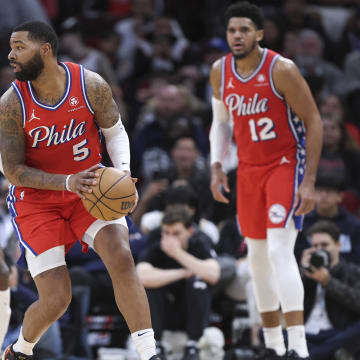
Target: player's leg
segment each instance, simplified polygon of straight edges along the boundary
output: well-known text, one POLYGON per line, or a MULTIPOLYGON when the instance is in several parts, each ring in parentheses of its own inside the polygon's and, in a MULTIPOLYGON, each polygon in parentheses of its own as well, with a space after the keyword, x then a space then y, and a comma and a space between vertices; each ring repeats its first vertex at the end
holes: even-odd
POLYGON ((10 303, 9 273, 10 274, 9 268, 5 262, 4 255, 0 248, 0 320, 0 353, 5 336, 7 332, 8 326, 10 319, 11 312, 10 303))
POLYGON ((268 257, 268 251, 266 239, 266 221, 264 217, 266 213, 266 205, 264 189, 265 176, 263 168, 255 167, 243 167, 238 169, 237 184, 237 198, 238 218, 239 224, 242 234, 246 236, 246 240, 248 248, 248 259, 253 281, 254 293, 258 310, 261 316, 267 352, 263 358, 281 358, 286 352, 282 331, 280 324, 279 311, 280 306, 277 285, 274 272, 268 257))
POLYGON ((308 357, 308 351, 306 343, 304 323, 303 313, 304 289, 299 270, 294 253, 294 248, 297 235, 297 231, 292 221, 287 228, 283 229, 276 228, 268 229, 268 235, 269 257, 275 273, 278 284, 280 301, 287 325, 288 339, 288 350, 294 350, 303 358, 308 357))
POLYGON ((293 159, 291 163, 281 165, 275 168, 267 182, 266 188, 267 198, 267 234, 269 258, 276 276, 278 284, 280 302, 288 327, 288 350, 295 350, 301 358, 305 359, 308 355, 308 351, 306 343, 303 315, 304 290, 298 266, 295 258, 294 251, 295 242, 297 237, 298 229, 301 225, 301 219, 294 217, 294 200, 300 179, 299 168, 293 159))
POLYGON ((107 269, 112 280, 117 305, 120 311, 124 316, 142 360, 147 360, 156 355, 154 334, 151 323, 150 312, 148 302, 144 288, 139 279, 135 270, 135 264, 130 250, 128 232, 125 218, 121 218, 120 223, 112 224, 98 220, 89 227, 85 234, 83 240, 89 243, 89 238, 93 238, 93 244, 90 243, 103 261, 107 269))
POLYGON ((246 238, 248 249, 248 259, 253 280, 254 294, 258 310, 261 316, 266 349, 274 350, 279 357, 285 355, 286 351, 282 330, 280 323, 280 316, 279 309, 280 305, 278 291, 278 287, 273 268, 269 260, 267 241, 256 239, 246 238))
POLYGON ((69 274, 65 264, 65 253, 64 246, 58 246, 47 251, 37 256, 35 256, 26 249, 26 258, 29 270, 35 282, 39 297, 39 299, 29 306, 25 314, 19 338, 16 343, 6 349, 4 356, 5 360, 10 360, 18 358, 17 353, 30 356, 35 345, 43 334, 57 319, 61 317, 68 307, 71 300, 71 284, 69 274))

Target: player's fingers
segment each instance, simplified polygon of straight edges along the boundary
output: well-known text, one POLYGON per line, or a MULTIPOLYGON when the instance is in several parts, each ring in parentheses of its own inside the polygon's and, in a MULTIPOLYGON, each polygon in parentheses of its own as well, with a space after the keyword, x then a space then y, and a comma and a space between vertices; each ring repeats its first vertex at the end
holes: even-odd
POLYGON ((75 191, 73 192, 81 198, 81 199, 85 199, 86 198, 84 194, 79 191, 75 191))
POLYGON ((91 186, 95 186, 97 183, 97 181, 93 179, 81 179, 81 183, 87 185, 91 186))
POLYGON ((303 199, 301 202, 301 203, 298 209, 296 210, 295 215, 299 216, 300 215, 304 215, 306 212, 306 200, 303 199))
MULTIPOLYGON (((88 172, 92 172, 101 167, 100 164, 95 164, 97 165, 94 165, 84 171, 88 172)), ((97 176, 100 176, 97 174, 96 172, 97 176)))
MULTIPOLYGON (((295 194, 294 208, 296 209, 299 205, 300 201, 300 196, 298 192, 295 194)), ((295 213, 296 215, 297 210, 295 213)))
POLYGON ((81 184, 80 183, 77 187, 77 191, 80 192, 87 193, 91 193, 92 191, 91 187, 81 184))
POLYGON ((315 205, 314 201, 311 199, 302 199, 302 201, 301 205, 297 211, 296 210, 295 215, 304 215, 313 210, 313 209, 315 205))
POLYGON ((131 178, 131 179, 134 184, 138 182, 138 178, 131 178))
POLYGON ((229 193, 230 191, 228 179, 227 175, 224 179, 223 183, 223 187, 225 191, 229 193))
POLYGON ((213 192, 213 196, 216 201, 221 202, 227 204, 229 203, 229 200, 222 194, 220 190, 216 190, 218 191, 213 192))

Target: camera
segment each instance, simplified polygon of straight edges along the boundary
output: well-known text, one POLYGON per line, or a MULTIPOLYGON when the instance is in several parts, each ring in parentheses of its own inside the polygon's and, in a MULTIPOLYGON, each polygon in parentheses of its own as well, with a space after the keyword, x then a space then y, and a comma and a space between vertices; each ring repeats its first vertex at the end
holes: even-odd
POLYGON ((330 253, 327 251, 323 249, 319 249, 312 253, 309 265, 315 267, 315 268, 319 268, 323 267, 328 268, 330 267, 331 259, 330 253))

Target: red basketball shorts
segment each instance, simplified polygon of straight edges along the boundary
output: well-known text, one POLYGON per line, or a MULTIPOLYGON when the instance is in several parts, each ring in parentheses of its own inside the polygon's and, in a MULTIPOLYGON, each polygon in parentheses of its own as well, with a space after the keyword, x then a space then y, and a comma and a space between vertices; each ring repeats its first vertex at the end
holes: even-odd
POLYGON ((239 164, 237 175, 237 206, 238 220, 241 232, 244 236, 255 239, 266 239, 266 232, 267 228, 279 228, 286 227, 289 221, 294 220, 296 228, 300 230, 302 226, 302 222, 303 216, 294 216, 294 204, 296 191, 303 178, 305 160, 295 159, 295 156, 284 156, 277 161, 270 164, 257 166, 253 165, 239 164))
POLYGON ((10 212, 13 218, 13 224, 18 238, 22 246, 31 251, 34 255, 38 255, 50 249, 60 245, 64 245, 67 252, 77 240, 81 240, 85 232, 96 219, 89 214, 84 207, 81 200, 76 194, 65 191, 40 190, 27 188, 16 189, 13 185, 9 188, 8 204, 10 212))

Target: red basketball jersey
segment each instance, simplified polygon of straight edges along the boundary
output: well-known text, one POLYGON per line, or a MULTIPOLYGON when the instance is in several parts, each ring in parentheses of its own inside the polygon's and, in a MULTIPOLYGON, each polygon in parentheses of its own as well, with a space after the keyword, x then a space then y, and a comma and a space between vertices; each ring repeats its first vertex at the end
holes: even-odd
POLYGON ((272 68, 280 55, 270 50, 264 49, 262 58, 258 66, 250 76, 243 78, 237 72, 235 59, 231 53, 222 58, 222 64, 221 96, 233 122, 233 128, 238 150, 238 158, 240 163, 259 165, 266 164, 281 158, 282 156, 296 154, 298 149, 299 158, 305 156, 305 130, 302 121, 293 113, 283 97, 276 90, 272 77, 272 68))
POLYGON ((60 174, 69 174, 76 173, 100 162, 101 158, 99 129, 94 120, 94 113, 87 99, 84 78, 84 71, 81 65, 70 63, 59 63, 66 70, 66 87, 64 95, 58 103, 52 106, 43 104, 37 99, 30 81, 25 82, 15 81, 12 85, 18 96, 22 107, 23 123, 26 139, 26 165, 51 173, 60 174))

